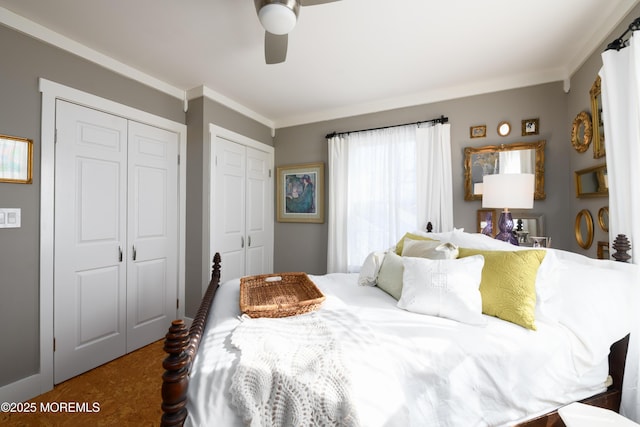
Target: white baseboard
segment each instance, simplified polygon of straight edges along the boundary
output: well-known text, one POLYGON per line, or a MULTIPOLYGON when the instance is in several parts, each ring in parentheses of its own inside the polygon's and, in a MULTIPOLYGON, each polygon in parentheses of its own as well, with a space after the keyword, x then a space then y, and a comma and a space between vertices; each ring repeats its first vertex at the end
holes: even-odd
POLYGON ((27 377, 1 387, 0 388, 0 402, 23 402, 33 398, 45 392, 41 388, 41 374, 34 374, 34 375, 27 377))

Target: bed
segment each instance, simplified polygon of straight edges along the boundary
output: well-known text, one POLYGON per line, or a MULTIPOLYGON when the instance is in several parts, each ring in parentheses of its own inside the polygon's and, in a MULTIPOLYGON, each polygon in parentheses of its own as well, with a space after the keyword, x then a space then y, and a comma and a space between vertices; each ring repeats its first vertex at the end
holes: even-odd
POLYGON ((173 322, 166 336, 162 395, 162 426, 257 425, 260 416, 289 425, 312 414, 327 425, 391 426, 396 425, 476 425, 563 426, 556 409, 576 400, 619 412, 621 405, 637 406, 638 353, 634 339, 637 319, 629 301, 638 301, 637 271, 634 265, 591 259, 555 249, 516 248, 482 235, 455 230, 448 233, 413 233, 400 240, 409 245, 369 256, 360 273, 309 276, 327 297, 319 311, 282 319, 252 319, 240 316, 238 278, 221 283, 221 258, 215 254, 211 280, 199 310, 189 330, 181 319, 173 322), (424 267, 438 266, 438 278, 463 272, 482 287, 489 262, 495 267, 526 255, 540 258, 534 276, 534 322, 525 326, 497 317, 510 315, 477 313, 478 296, 472 292, 424 311, 425 301, 410 277, 424 277, 424 267), (400 258, 404 266, 404 289, 395 298, 382 282, 384 260, 400 258), (430 239, 460 252, 436 262, 410 252, 431 245, 430 239), (373 264, 375 278, 381 283, 367 283, 373 264), (279 365, 284 373, 263 372, 279 365), (268 394, 285 388, 288 393, 268 394))

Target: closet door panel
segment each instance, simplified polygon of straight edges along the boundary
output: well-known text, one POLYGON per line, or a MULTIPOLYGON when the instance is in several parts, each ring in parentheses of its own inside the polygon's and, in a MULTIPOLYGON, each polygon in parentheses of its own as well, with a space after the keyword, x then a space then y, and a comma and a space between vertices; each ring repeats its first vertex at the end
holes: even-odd
POLYGON ((213 200, 211 224, 214 227, 212 231, 211 248, 215 251, 220 252, 225 266, 222 274, 224 280, 245 276, 245 248, 248 243, 245 234, 245 218, 246 212, 245 203, 246 185, 245 187, 246 160, 245 147, 241 145, 222 138, 216 138, 213 153, 214 158, 211 187, 213 191, 213 200))
POLYGON ((54 321, 55 350, 54 357, 54 382, 58 383, 102 364, 124 354, 126 347, 126 270, 119 254, 124 250, 126 234, 127 122, 122 118, 62 101, 56 101, 56 121, 55 216, 54 321))
POLYGON ((247 189, 246 202, 246 218, 247 252, 246 274, 251 275, 271 273, 273 236, 273 218, 268 214, 273 212, 273 186, 269 175, 271 170, 270 157, 267 153, 247 147, 247 162, 246 185, 247 189))
POLYGON ((128 226, 127 309, 127 351, 131 351, 161 338, 166 331, 167 326, 176 315, 178 279, 177 263, 178 257, 178 136, 174 133, 135 122, 129 122, 128 168, 129 172, 128 203, 129 207, 128 226))

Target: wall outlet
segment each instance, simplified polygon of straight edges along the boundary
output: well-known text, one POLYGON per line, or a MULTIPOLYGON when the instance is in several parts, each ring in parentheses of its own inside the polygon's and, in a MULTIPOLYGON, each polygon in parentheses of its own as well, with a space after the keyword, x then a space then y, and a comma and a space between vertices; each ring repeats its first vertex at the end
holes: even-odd
POLYGON ((0 208, 0 228, 21 228, 21 208, 0 208))

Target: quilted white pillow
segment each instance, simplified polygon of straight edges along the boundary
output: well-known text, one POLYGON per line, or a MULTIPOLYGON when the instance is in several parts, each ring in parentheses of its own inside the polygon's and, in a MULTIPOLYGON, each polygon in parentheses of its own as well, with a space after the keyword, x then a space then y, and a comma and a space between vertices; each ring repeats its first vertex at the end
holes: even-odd
POLYGON ((385 252, 379 251, 374 251, 369 254, 362 265, 359 273, 358 284, 362 286, 375 286, 376 284, 379 271, 385 256, 385 252))
POLYGON ((487 323, 482 314, 482 301, 479 289, 484 262, 484 258, 480 255, 457 259, 435 260, 424 258, 403 257, 404 268, 402 293, 397 305, 401 308, 412 312, 448 318, 465 323, 477 325, 487 323))

